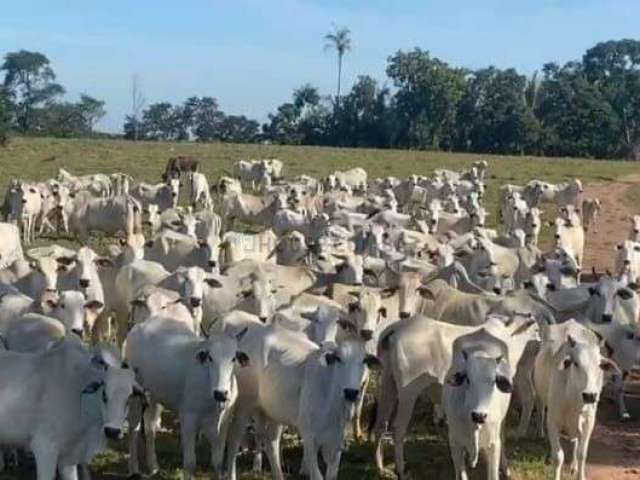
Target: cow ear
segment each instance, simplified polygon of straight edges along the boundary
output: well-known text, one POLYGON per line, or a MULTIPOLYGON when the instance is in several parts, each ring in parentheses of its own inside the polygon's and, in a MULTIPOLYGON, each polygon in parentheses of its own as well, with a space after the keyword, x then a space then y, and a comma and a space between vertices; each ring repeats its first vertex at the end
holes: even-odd
POLYGON ((380 315, 384 318, 386 319, 387 317, 387 311, 386 307, 381 307, 379 310, 380 315))
POLYGON ((214 278, 207 278, 203 281, 211 288, 220 288, 223 286, 221 282, 218 280, 214 278))
POLYGON ((462 385, 467 379, 467 377, 466 373, 462 372, 456 372, 455 374, 450 377, 447 381, 449 385, 457 387, 462 385))
POLYGON ((418 290, 419 294, 424 298, 428 300, 435 301, 435 297, 432 291, 427 288, 428 287, 422 286, 418 288, 418 290))
POLYGON ((105 383, 96 381, 91 383, 84 387, 83 391, 82 389, 82 394, 95 394, 104 384, 105 383))
POLYGON ((371 354, 367 354, 364 359, 363 361, 366 366, 371 369, 377 368, 381 366, 381 363, 379 359, 375 355, 371 354))
POLYGON ((61 256, 63 257, 59 257, 55 260, 60 264, 65 265, 70 265, 75 262, 75 259, 71 257, 61 256))
POLYGON ((620 372, 620 368, 611 360, 606 358, 603 358, 600 364, 600 368, 604 371, 609 373, 616 372, 620 372))
POLYGON ((212 361, 212 358, 208 350, 201 350, 197 352, 196 357, 197 361, 201 364, 204 364, 212 361))
POLYGON ((236 354, 235 358, 241 367, 245 367, 249 365, 250 361, 249 357, 245 352, 239 351, 236 354))
POLYGON ((235 335, 235 338, 237 342, 239 342, 243 339, 246 334, 248 330, 248 327, 246 327, 243 329, 235 335))
POLYGON ((502 375, 498 375, 497 377, 496 375, 496 385, 498 389, 499 390, 503 393, 512 393, 513 387, 511 382, 507 377, 502 375))
POLYGON ((92 300, 85 303, 84 308, 91 310, 98 310, 104 307, 103 303, 97 300, 92 300))

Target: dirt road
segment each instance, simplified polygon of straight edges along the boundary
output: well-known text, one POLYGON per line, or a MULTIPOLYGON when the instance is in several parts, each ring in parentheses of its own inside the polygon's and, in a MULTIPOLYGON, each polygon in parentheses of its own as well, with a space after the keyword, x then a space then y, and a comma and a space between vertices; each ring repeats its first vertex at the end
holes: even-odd
MULTIPOLYGON (((627 404, 634 421, 622 424, 617 418, 613 404, 606 401, 602 403, 598 421, 590 447, 588 475, 590 480, 640 480, 640 383, 631 385, 627 404)), ((598 272, 613 269, 614 251, 616 244, 625 239, 629 230, 629 218, 632 214, 640 212, 640 205, 637 209, 629 205, 625 198, 628 189, 640 185, 640 175, 623 179, 620 183, 594 184, 586 186, 586 196, 600 198, 603 208, 597 231, 588 233, 585 260, 585 271, 589 271, 593 265, 598 272)))

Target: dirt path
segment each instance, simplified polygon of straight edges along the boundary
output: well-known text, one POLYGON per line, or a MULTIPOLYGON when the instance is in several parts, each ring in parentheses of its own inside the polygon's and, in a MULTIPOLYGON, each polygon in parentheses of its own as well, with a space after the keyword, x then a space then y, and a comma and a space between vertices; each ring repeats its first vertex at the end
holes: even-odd
POLYGON ((598 198, 602 203, 602 213, 598 221, 597 230, 588 232, 586 239, 584 267, 585 272, 590 271, 593 266, 599 272, 613 268, 614 252, 615 246, 627 237, 629 230, 629 217, 640 212, 640 206, 635 209, 625 201, 625 196, 629 188, 640 185, 640 175, 627 177, 621 182, 589 184, 585 188, 585 195, 589 198, 598 198))
MULTIPOLYGON (((590 447, 588 474, 590 480, 640 480, 640 384, 632 384, 629 389, 633 390, 627 398, 627 405, 634 421, 622 424, 617 418, 614 406, 609 402, 603 402, 590 447)), ((629 216, 640 211, 640 206, 636 209, 626 203, 625 198, 628 189, 640 184, 640 176, 633 176, 616 183, 586 185, 586 196, 599 198, 602 203, 602 215, 599 220, 597 232, 589 232, 587 239, 585 261, 585 271, 589 271, 594 266, 598 272, 613 268, 614 252, 615 245, 627 237, 629 229, 629 216)))

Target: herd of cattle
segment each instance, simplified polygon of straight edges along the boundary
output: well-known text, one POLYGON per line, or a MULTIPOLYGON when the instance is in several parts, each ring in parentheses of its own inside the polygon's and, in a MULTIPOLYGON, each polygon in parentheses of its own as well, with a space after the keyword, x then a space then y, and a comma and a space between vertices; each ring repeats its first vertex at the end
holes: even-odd
POLYGON ((467 468, 475 468, 482 452, 490 480, 509 474, 504 443, 508 409, 519 411, 518 437, 526 436, 535 409, 538 436, 549 440, 557 480, 565 459, 560 438, 572 440, 571 471, 585 479, 585 461, 603 386, 609 385, 622 419, 629 417, 624 400, 625 380, 640 360, 638 277, 640 273, 640 218, 636 218, 615 252, 616 271, 581 279, 586 233, 595 227, 601 202, 585 198, 580 180, 555 185, 535 180, 523 186, 504 185, 499 188, 499 231, 485 227, 484 195, 488 164, 479 160, 467 171, 436 170, 432 176, 369 178, 362 168, 338 171, 321 180, 304 175, 284 180, 282 162, 275 159, 237 162, 233 174, 219 178, 212 187, 194 159, 170 159, 160 184, 139 183, 124 173, 75 176, 61 168, 57 177, 41 183, 12 179, 4 197, 0 239, 0 443, 7 469, 19 448, 34 455, 38 480, 73 480, 88 473, 88 463, 108 442, 128 435, 130 475, 159 471, 155 442, 165 408, 178 418, 185 479, 192 479, 196 468, 196 441, 202 433, 211 443, 211 467, 217 478, 237 479, 236 460, 240 448, 254 451, 254 469, 261 470, 265 453, 274 479, 283 479, 280 442, 284 427, 295 430, 304 448, 300 473, 315 480, 337 478, 346 438, 362 439, 362 404, 372 404, 369 437, 375 443, 375 465, 386 473, 383 444, 393 439, 396 476, 406 478, 404 444, 416 402, 421 395, 432 401, 435 422, 446 422, 456 478, 467 479, 467 468), (542 252, 538 246, 544 207, 554 236, 553 246, 542 252), (86 243, 96 231, 114 242, 97 252, 86 243), (83 245, 76 250, 49 241, 70 236, 83 245), (47 246, 27 246, 44 235, 47 246))

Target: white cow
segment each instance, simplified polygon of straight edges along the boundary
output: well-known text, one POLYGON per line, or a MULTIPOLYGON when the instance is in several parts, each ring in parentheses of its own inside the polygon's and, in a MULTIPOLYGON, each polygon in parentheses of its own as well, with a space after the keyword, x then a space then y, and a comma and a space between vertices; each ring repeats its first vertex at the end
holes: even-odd
POLYGON ((320 348, 301 333, 274 326, 251 326, 240 347, 251 359, 249 367, 238 372, 239 394, 236 413, 229 430, 227 445, 227 460, 229 479, 236 480, 236 458, 240 441, 250 416, 258 415, 261 433, 274 480, 284 479, 280 458, 280 438, 285 425, 294 426, 300 434, 304 447, 302 471, 314 480, 321 480, 323 477, 318 466, 318 454, 322 455, 327 467, 326 478, 332 480, 337 479, 346 426, 354 411, 356 402, 361 394, 361 384, 366 366, 376 363, 375 357, 367 354, 362 343, 357 340, 350 340, 338 345, 326 344, 320 348))
POLYGON ((576 339, 570 334, 580 327, 575 325, 571 330, 558 325, 559 329, 569 333, 565 335, 552 335, 543 345, 535 360, 534 381, 542 409, 546 409, 546 424, 555 472, 554 479, 560 480, 564 457, 561 441, 561 437, 570 439, 574 444, 571 472, 578 475, 579 480, 587 480, 585 466, 590 439, 595 424, 597 408, 604 379, 603 371, 614 371, 618 368, 609 360, 601 356, 599 342, 588 330, 576 339))
POLYGON ((147 208, 151 204, 157 204, 161 212, 170 208, 175 208, 178 204, 179 198, 180 182, 180 178, 169 178, 167 183, 149 184, 142 182, 132 188, 130 194, 139 201, 143 208, 147 208))
POLYGON ((0 381, 4 387, 0 392, 2 407, 0 414, 0 444, 29 449, 35 455, 38 480, 54 480, 57 469, 64 479, 77 478, 77 466, 89 463, 95 455, 106 448, 106 438, 120 439, 130 396, 139 392, 132 370, 108 365, 101 358, 93 357, 78 340, 66 337, 50 346, 45 352, 31 353, 0 352, 0 381))
MULTIPOLYGON (((135 326, 128 335, 125 348, 125 358, 136 372, 141 383, 149 394, 150 406, 144 410, 144 423, 146 443, 146 456, 152 475, 159 471, 155 448, 155 435, 163 408, 167 408, 178 415, 180 422, 180 438, 182 446, 184 479, 191 479, 196 472, 196 440, 201 429, 210 441, 213 453, 212 464, 217 474, 221 475, 224 444, 220 438, 222 429, 232 411, 238 392, 234 371, 234 362, 245 367, 249 362, 247 355, 238 351, 238 342, 247 331, 243 330, 235 335, 221 333, 202 340, 183 324, 167 318, 151 320, 135 326)), ((139 409, 133 409, 130 418, 130 475, 139 474, 138 452, 141 418, 139 409)))
POLYGON ((487 480, 499 480, 502 454, 502 431, 511 398, 512 383, 515 367, 509 363, 509 348, 503 340, 490 334, 487 330, 481 330, 459 337, 454 341, 452 351, 452 363, 443 385, 442 394, 442 402, 447 420, 451 453, 456 473, 456 478, 463 479, 467 478, 467 464, 472 468, 476 467, 481 451, 486 454, 487 480))
POLYGON ((188 175, 190 176, 190 203, 194 209, 201 206, 207 209, 213 208, 213 202, 210 193, 209 185, 206 177, 203 173, 197 172, 192 172, 188 175))
POLYGON ((23 251, 20 239, 20 233, 17 226, 9 223, 0 223, 0 270, 8 267, 18 260, 22 260, 24 257, 23 251))

